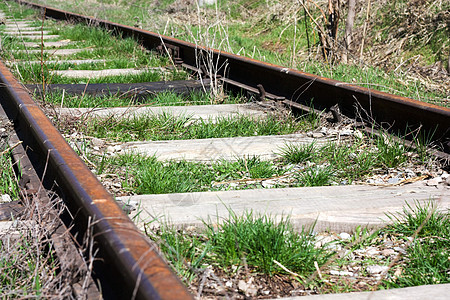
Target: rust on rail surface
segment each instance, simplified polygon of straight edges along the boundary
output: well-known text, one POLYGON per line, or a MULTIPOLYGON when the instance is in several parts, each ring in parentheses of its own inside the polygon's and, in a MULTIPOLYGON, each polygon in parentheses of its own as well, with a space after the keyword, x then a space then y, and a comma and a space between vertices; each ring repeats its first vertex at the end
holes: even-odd
POLYGON ((280 98, 304 104, 309 104, 313 98, 315 108, 326 109, 338 104, 342 112, 349 117, 356 117, 373 125, 379 125, 402 133, 411 132, 420 128, 426 132, 433 134, 433 141, 441 145, 447 153, 450 153, 450 108, 446 108, 420 101, 338 81, 271 64, 194 44, 158 34, 153 32, 90 17, 20 0, 14 0, 20 3, 45 11, 46 16, 54 19, 67 20, 99 26, 120 34, 136 38, 145 47, 153 50, 161 48, 162 43, 171 49, 176 49, 176 61, 192 69, 197 70, 206 69, 199 62, 205 61, 204 57, 210 55, 209 59, 213 61, 215 66, 222 66, 216 73, 221 76, 238 85, 228 84, 233 87, 241 87, 246 86, 253 90, 260 86, 264 88, 265 92, 280 98))
POLYGON ((136 299, 188 299, 192 298, 182 283, 172 272, 158 254, 154 245, 147 239, 124 213, 112 197, 64 139, 45 114, 33 100, 27 92, 14 77, 4 64, 0 62, 0 100, 16 127, 20 126, 20 131, 33 139, 33 145, 27 145, 35 154, 39 152, 44 163, 48 158, 48 169, 45 177, 52 176, 62 191, 67 204, 73 215, 81 216, 81 220, 86 221, 90 218, 93 228, 94 238, 101 250, 102 256, 97 258, 103 260, 106 265, 113 266, 115 271, 114 276, 119 285, 117 298, 127 299, 135 294, 136 299))

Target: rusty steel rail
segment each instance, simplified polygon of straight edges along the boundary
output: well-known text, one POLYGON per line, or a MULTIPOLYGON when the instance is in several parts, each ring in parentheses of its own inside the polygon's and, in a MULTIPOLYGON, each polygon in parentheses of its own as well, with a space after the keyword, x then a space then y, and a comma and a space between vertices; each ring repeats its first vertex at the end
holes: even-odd
POLYGON ((122 210, 111 195, 105 189, 95 176, 78 156, 26 91, 14 77, 4 64, 0 62, 0 102, 9 117, 13 121, 24 147, 35 160, 46 165, 46 171, 41 168, 40 175, 44 183, 48 182, 47 186, 54 186, 55 181, 59 189, 58 192, 64 200, 75 219, 77 227, 87 226, 88 222, 91 224, 94 238, 99 254, 95 256, 95 275, 100 282, 100 290, 105 293, 103 298, 126 299, 182 299, 192 299, 186 288, 170 269, 158 254, 155 245, 146 237, 139 230, 122 210))
POLYGON ((450 109, 408 98, 394 95, 287 68, 213 49, 204 47, 141 29, 119 24, 24 1, 14 0, 20 3, 43 11, 46 17, 99 26, 126 37, 134 37, 147 49, 161 49, 170 53, 174 61, 192 70, 208 70, 202 63, 206 55, 218 66, 225 66, 216 71, 215 75, 220 75, 228 87, 242 89, 253 92, 263 90, 266 97, 276 100, 287 100, 308 105, 313 98, 314 108, 326 109, 338 104, 342 113, 350 117, 360 119, 370 126, 379 126, 403 134, 415 132, 420 129, 431 138, 435 145, 440 146, 446 153, 450 153, 450 109))

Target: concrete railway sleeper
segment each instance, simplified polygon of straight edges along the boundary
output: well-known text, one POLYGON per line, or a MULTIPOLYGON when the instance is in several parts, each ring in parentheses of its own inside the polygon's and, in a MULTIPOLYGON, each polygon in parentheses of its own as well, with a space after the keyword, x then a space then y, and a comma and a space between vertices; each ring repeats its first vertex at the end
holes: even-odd
MULTIPOLYGON (((127 41, 126 59, 120 56, 120 49, 92 44, 89 39, 56 41, 63 35, 72 35, 65 26, 46 21, 6 23, 5 35, 18 50, 8 52, 11 59, 7 64, 28 85, 21 85, 1 63, 1 103, 7 118, 13 122, 21 143, 13 156, 19 160, 19 148, 29 155, 31 161, 20 165, 34 167, 40 178, 33 177, 33 189, 42 185, 41 192, 49 191, 66 204, 63 222, 53 236, 57 255, 63 255, 57 246, 71 239, 78 241, 92 230, 94 250, 84 256, 93 268, 80 268, 82 274, 92 273, 92 280, 73 282, 73 297, 102 298, 175 299, 193 298, 189 291, 202 294, 203 282, 187 290, 157 253, 163 246, 150 240, 148 236, 158 242, 158 233, 168 220, 177 228, 201 227, 205 220, 217 218, 216 226, 231 213, 271 214, 278 217, 289 214, 294 227, 301 232, 305 226, 314 226, 317 234, 326 230, 346 233, 359 230, 360 226, 381 227, 389 223, 384 214, 402 211, 405 204, 426 203, 432 199, 444 210, 450 207, 450 177, 448 173, 450 110, 410 99, 363 88, 210 49, 143 30, 75 14, 23 1, 16 2, 43 10, 45 17, 66 21, 94 24, 118 35, 109 38, 120 44, 122 37, 132 37, 140 41, 127 41), (219 64, 228 63, 227 72, 209 73, 206 66, 198 66, 196 56, 210 52, 219 64), (389 135, 400 130, 410 142, 389 135), (36 51, 37 57, 30 61, 22 60, 36 51), (423 141, 438 146, 432 151, 423 141), (82 73, 71 79, 72 70, 82 73), (375 124, 389 124, 389 130, 375 124), (41 101, 34 103, 29 93, 41 101), (217 82, 223 90, 217 94, 217 82), (69 236, 63 226, 71 228, 69 236)), ((210 295, 238 297, 267 296, 262 288, 255 292, 251 281, 223 279, 218 292, 210 291, 210 295)), ((80 261, 81 257, 76 255, 69 263, 61 262, 61 273, 80 261)), ((207 282, 217 280, 213 271, 198 270, 207 282)), ((12 212, 23 209, 14 203, 4 208, 12 212)), ((107 40, 110 33, 93 31, 94 35, 107 40)), ((88 35, 86 28, 73 25, 75 29, 88 35)), ((283 272, 297 276, 281 264, 283 272)), ((193 261, 183 262, 193 269, 193 261)), ((322 267, 314 263, 319 274, 322 267)))

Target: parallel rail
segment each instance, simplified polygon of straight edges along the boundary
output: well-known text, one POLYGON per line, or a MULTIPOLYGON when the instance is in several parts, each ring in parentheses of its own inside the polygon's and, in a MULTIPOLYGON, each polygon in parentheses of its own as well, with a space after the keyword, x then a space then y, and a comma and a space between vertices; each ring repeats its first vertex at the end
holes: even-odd
POLYGON ((405 134, 420 129, 432 136, 432 142, 443 149, 445 153, 450 153, 450 109, 408 98, 394 95, 295 70, 205 47, 145 30, 119 24, 20 0, 16 2, 44 11, 46 17, 94 25, 110 30, 125 37, 134 37, 147 49, 154 50, 158 48, 168 50, 172 55, 175 61, 190 69, 199 71, 204 70, 202 63, 207 55, 216 66, 223 66, 212 75, 220 75, 228 87, 254 91, 258 91, 258 86, 262 86, 266 93, 275 100, 281 100, 285 99, 304 104, 308 104, 314 98, 314 107, 321 109, 326 109, 338 104, 343 113, 352 118, 358 118, 371 126, 378 125, 390 130, 405 134))

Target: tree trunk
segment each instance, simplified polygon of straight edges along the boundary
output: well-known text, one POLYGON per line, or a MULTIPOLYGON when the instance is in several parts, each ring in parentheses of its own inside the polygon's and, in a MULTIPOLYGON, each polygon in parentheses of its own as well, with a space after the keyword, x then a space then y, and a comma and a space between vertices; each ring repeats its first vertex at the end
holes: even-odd
POLYGON ((344 44, 345 48, 342 55, 342 63, 347 63, 348 59, 348 53, 352 40, 352 31, 354 23, 355 16, 356 0, 348 0, 348 12, 347 16, 345 33, 344 40, 344 44))
POLYGON ((319 35, 321 39, 323 46, 323 54, 326 61, 328 62, 333 60, 335 56, 336 42, 337 33, 338 29, 339 17, 339 0, 328 0, 328 13, 327 20, 325 20, 326 26, 326 36, 319 35))

